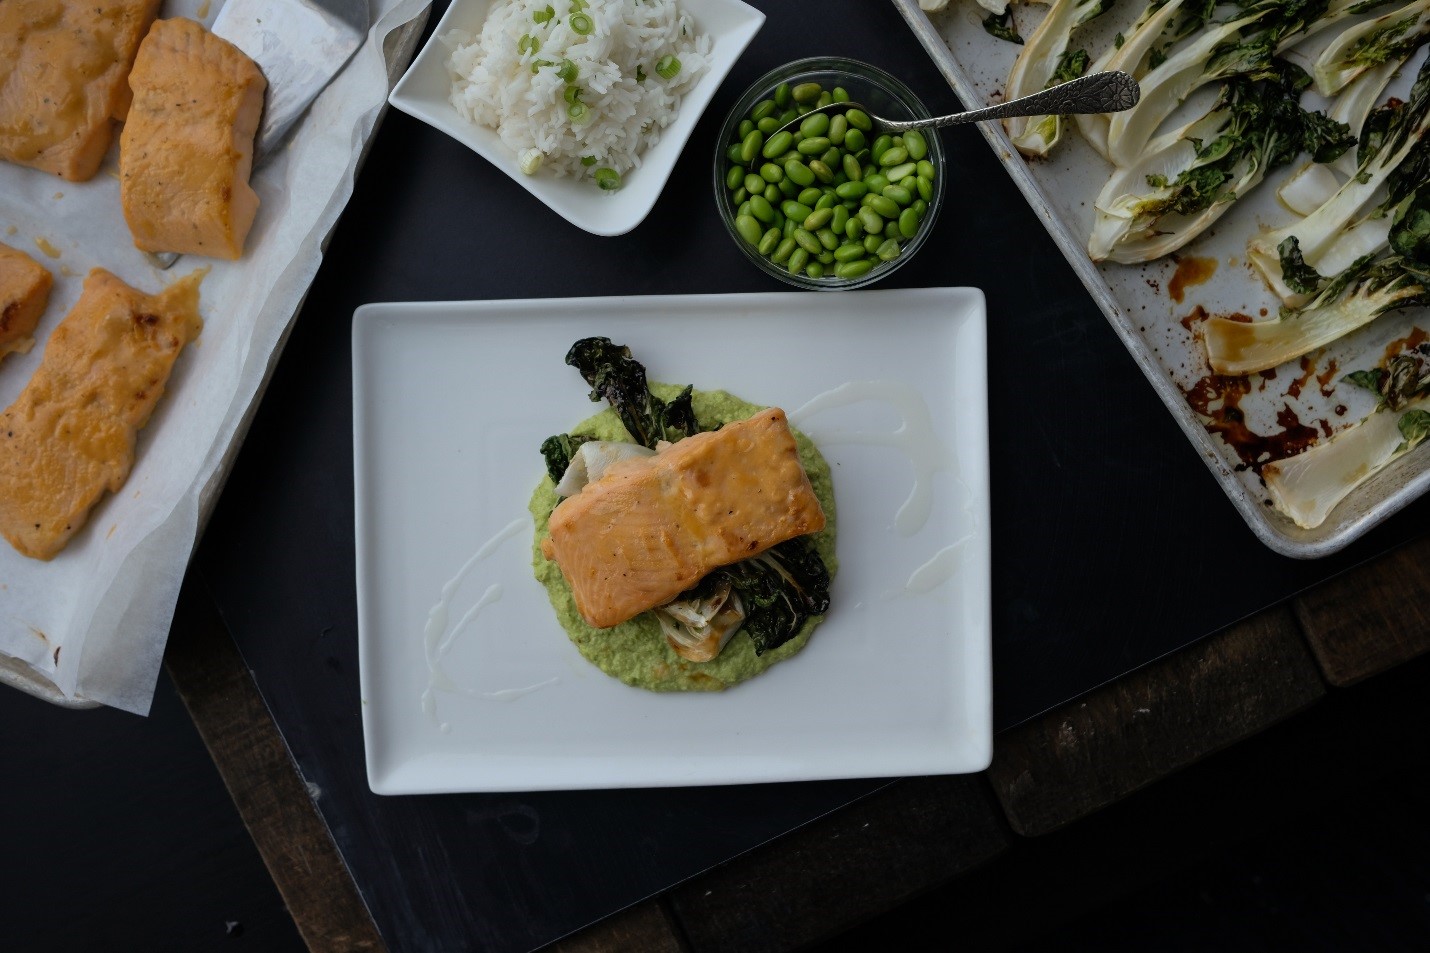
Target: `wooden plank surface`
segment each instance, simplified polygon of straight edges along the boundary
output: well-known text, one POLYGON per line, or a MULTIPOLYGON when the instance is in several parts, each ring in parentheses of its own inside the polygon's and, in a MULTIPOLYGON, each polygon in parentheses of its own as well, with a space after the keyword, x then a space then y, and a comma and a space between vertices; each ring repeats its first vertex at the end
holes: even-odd
POLYGON ((313 953, 377 953, 386 949, 346 867, 246 667, 205 590, 191 572, 181 594, 164 664, 209 751, 305 943, 313 953))
POLYGON ((1272 609, 1093 692, 1084 698, 998 736, 989 777, 1013 829, 1028 837, 1046 833, 1105 806, 1217 750, 1260 731, 1321 698, 1326 690, 1288 608, 1272 609))
POLYGON ((974 777, 932 777, 901 780, 837 812, 673 889, 668 898, 693 953, 787 951, 833 936, 1003 852, 1008 844, 1004 828, 980 778, 974 777))
POLYGON ((684 948, 672 913, 664 899, 654 898, 622 911, 546 948, 551 953, 684 953, 684 948))
POLYGON ((1346 686, 1393 667, 1430 650, 1430 538, 1423 537, 1375 561, 1352 570, 1309 591, 1294 600, 1293 608, 1325 677, 1333 685, 1346 686))

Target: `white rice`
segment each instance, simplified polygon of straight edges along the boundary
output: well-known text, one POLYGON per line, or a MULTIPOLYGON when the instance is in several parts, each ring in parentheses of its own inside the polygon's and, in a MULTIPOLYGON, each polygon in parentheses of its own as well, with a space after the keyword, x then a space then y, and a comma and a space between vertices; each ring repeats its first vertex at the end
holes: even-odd
POLYGON ((590 18, 594 28, 584 37, 570 28, 570 0, 496 0, 478 37, 454 31, 443 39, 453 51, 447 63, 453 79, 450 101, 460 114, 477 123, 494 129, 519 159, 535 148, 542 154, 541 169, 560 175, 590 176, 598 168, 611 168, 622 174, 639 165, 642 152, 653 145, 678 112, 682 98, 707 68, 711 42, 673 0, 583 0, 581 12, 590 18), (563 58, 574 62, 586 115, 576 122, 568 115, 567 84, 557 74, 563 58), (667 54, 679 58, 680 70, 670 80, 659 76, 655 65, 667 54), (538 51, 517 52, 524 34, 540 41, 538 51), (551 5, 555 16, 545 23, 535 23, 531 15, 551 5), (583 166, 581 158, 594 156, 595 161, 583 166))

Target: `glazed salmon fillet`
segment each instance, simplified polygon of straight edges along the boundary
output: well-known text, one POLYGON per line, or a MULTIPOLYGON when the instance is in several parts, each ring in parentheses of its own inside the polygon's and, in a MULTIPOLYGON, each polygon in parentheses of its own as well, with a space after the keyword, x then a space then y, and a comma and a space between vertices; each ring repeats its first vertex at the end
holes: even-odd
POLYGON ((193 20, 177 18, 157 21, 141 45, 130 79, 134 99, 120 141, 121 202, 136 246, 143 251, 206 255, 230 260, 239 258, 260 202, 249 183, 255 138, 267 83, 257 65, 239 49, 193 20))
POLYGON ((0 361, 10 352, 27 352, 33 343, 32 334, 46 306, 53 281, 51 273, 28 255, 0 242, 0 361))
POLYGON ((717 568, 749 558, 785 540, 822 530, 826 519, 800 462, 796 443, 783 411, 774 407, 746 420, 686 438, 649 457, 635 458, 612 465, 603 476, 556 506, 549 520, 549 535, 542 543, 543 554, 557 562, 571 587, 578 611, 589 624, 599 628, 611 627, 671 600, 717 568))
POLYGON ((38 369, 14 403, 0 414, 0 532, 21 554, 43 560, 52 559, 84 524, 89 513, 106 491, 118 492, 132 469, 136 438, 162 396, 175 359, 202 327, 197 307, 202 270, 176 282, 157 295, 143 294, 104 269, 94 269, 86 278, 81 298, 49 337, 38 369))
POLYGON ((161 0, 3 0, 0 4, 0 158, 46 171, 71 181, 86 181, 97 172, 110 145, 114 122, 124 120, 130 101, 128 75, 141 41, 157 13, 161 0))

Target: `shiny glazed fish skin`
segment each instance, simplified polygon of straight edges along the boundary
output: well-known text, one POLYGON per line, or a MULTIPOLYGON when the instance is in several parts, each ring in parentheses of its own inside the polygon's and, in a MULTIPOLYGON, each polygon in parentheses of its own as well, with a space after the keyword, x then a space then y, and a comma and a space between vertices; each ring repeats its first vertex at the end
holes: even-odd
POLYGON ((231 260, 239 258, 260 202, 249 183, 255 134, 262 110, 266 81, 255 63, 236 47, 190 19, 176 18, 157 21, 140 47, 130 79, 134 99, 120 141, 121 203, 136 246, 143 251, 202 255, 231 260))
POLYGON ((141 41, 157 13, 161 0, 3 0, 0 4, 0 158, 46 171, 70 181, 86 181, 97 172, 110 145, 114 122, 124 120, 131 99, 127 76, 141 41))
POLYGON ((80 300, 49 337, 38 369, 14 403, 0 414, 0 532, 21 554, 46 561, 56 556, 83 526, 91 509, 107 491, 118 492, 132 469, 136 437, 162 396, 175 359, 203 326, 197 310, 200 270, 152 296, 138 291, 103 269, 95 269, 87 276, 80 300))
POLYGON ((28 351, 33 344, 32 334, 46 306, 53 281, 51 273, 28 255, 0 242, 0 363, 8 353, 28 351))
POLYGON ((773 407, 751 418, 681 440, 652 457, 623 461, 611 467, 604 476, 554 508, 542 552, 562 568, 583 619, 596 628, 611 627, 673 599, 713 570, 756 555, 783 541, 823 529, 826 518, 798 459, 797 447, 783 411, 773 407))

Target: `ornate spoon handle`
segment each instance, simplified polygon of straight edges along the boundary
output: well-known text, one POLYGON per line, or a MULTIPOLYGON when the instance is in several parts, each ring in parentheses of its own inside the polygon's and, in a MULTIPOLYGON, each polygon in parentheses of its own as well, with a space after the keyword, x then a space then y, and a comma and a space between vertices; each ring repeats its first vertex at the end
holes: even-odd
POLYGON ((979 121, 1028 116, 1118 112, 1133 107, 1140 99, 1140 87, 1135 79, 1123 72, 1111 71, 1091 74, 1019 99, 976 110, 928 119, 908 121, 880 121, 889 132, 900 132, 910 129, 939 128, 979 121))

